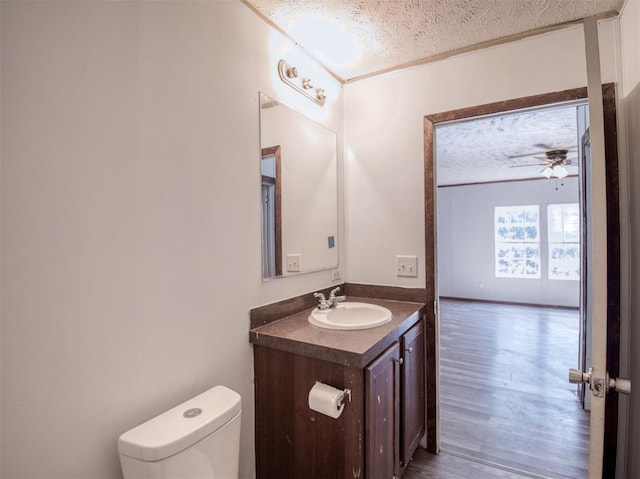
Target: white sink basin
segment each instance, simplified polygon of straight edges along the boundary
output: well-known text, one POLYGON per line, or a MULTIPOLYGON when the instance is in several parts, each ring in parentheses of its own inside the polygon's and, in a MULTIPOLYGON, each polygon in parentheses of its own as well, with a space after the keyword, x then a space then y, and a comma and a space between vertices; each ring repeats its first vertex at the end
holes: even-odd
POLYGON ((324 310, 314 309, 311 313, 308 319, 311 324, 324 328, 342 330, 356 330, 372 328, 391 322, 392 314, 387 308, 373 304, 357 302, 340 302, 333 309, 324 310))

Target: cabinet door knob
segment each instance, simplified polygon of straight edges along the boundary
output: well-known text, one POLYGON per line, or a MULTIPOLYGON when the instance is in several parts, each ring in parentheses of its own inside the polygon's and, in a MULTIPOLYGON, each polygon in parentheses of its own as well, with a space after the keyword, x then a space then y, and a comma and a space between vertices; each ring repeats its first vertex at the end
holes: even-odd
POLYGON ((394 361, 400 364, 401 365, 402 365, 404 361, 403 358, 393 358, 393 362, 394 361))
POLYGON ((411 353, 413 352, 413 348, 411 347, 405 349, 406 352, 411 353))

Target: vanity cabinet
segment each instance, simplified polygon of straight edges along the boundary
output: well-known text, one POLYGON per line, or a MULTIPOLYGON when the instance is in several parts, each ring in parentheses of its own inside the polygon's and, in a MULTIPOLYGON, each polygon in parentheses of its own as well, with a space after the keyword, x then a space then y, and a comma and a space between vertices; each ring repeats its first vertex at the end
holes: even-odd
POLYGON ((401 349, 403 358, 401 384, 401 419, 402 429, 400 459, 400 467, 406 467, 425 432, 426 415, 426 340, 424 323, 420 321, 401 337, 401 349))
POLYGON ((341 360, 339 352, 327 351, 328 356, 335 354, 335 360, 309 356, 308 346, 301 346, 300 352, 288 351, 259 344, 262 339, 257 334, 254 341, 256 452, 256 470, 258 479, 317 478, 352 478, 389 479, 400 477, 425 431, 425 352, 424 317, 422 311, 373 346, 368 352, 376 351, 366 364, 345 364, 353 361, 341 360), (335 419, 309 409, 307 395, 317 380, 340 389, 350 389, 351 397, 339 418, 335 419))
POLYGON ((366 413, 366 477, 373 479, 386 479, 399 477, 409 462, 425 431, 425 339, 423 322, 420 321, 400 337, 400 341, 391 346, 365 369, 366 413))
POLYGON ((366 445, 366 477, 370 479, 387 479, 398 477, 400 472, 399 468, 400 410, 401 403, 400 390, 400 346, 397 342, 365 368, 365 373, 366 445))

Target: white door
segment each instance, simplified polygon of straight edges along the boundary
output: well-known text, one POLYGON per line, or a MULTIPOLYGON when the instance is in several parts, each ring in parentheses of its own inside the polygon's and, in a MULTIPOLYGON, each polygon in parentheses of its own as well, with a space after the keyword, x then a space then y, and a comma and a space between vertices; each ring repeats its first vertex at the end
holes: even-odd
POLYGON ((591 346, 592 359, 591 370, 587 373, 570 371, 570 381, 588 383, 591 391, 589 479, 602 479, 603 465, 606 394, 610 386, 623 391, 628 389, 628 381, 619 380, 617 385, 610 379, 606 368, 607 356, 607 315, 608 311, 607 254, 607 211, 604 116, 599 57, 597 22, 595 16, 584 20, 588 86, 590 143, 583 154, 589 157, 588 163, 590 172, 587 178, 586 213, 590 220, 588 229, 586 246, 588 287, 590 303, 591 346))

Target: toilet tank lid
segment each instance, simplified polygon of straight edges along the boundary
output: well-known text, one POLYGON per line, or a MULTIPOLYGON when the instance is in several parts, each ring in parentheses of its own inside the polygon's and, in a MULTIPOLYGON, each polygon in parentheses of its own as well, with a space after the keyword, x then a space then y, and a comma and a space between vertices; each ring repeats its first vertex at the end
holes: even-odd
POLYGON ((128 431, 121 435, 118 442, 118 450, 120 454, 145 461, 158 461, 178 453, 204 438, 224 425, 241 412, 241 398, 239 394, 224 386, 217 386, 128 431))

